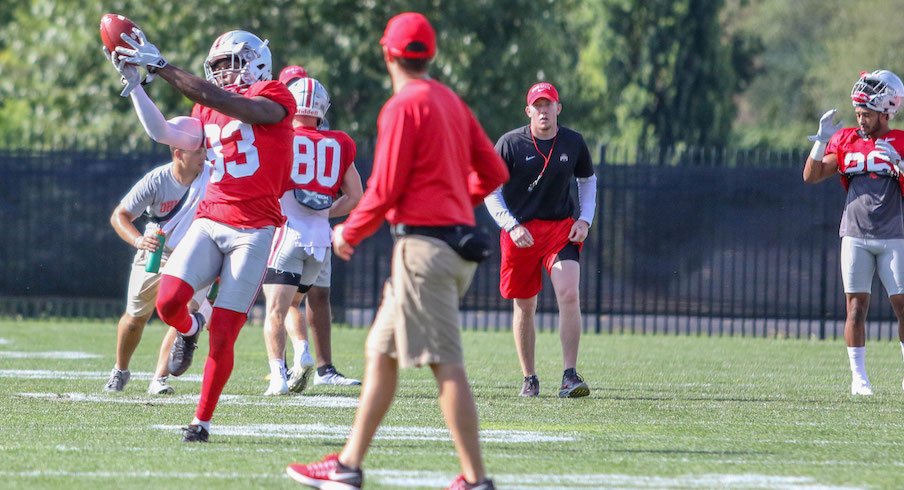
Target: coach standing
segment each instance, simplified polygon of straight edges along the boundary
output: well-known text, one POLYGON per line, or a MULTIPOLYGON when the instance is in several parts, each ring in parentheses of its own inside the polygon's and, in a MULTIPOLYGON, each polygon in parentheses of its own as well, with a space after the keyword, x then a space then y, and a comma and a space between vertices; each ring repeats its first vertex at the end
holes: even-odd
POLYGON ((590 388, 575 371, 582 324, 579 297, 580 266, 579 253, 595 214, 596 180, 589 151, 580 133, 558 125, 557 118, 562 109, 557 90, 551 83, 541 82, 532 86, 528 92, 525 111, 531 123, 504 134, 496 144, 496 150, 505 161, 511 174, 511 180, 486 199, 487 206, 496 223, 503 229, 500 238, 501 255, 500 290, 503 297, 514 300, 513 331, 524 378, 520 396, 535 397, 540 393, 535 367, 535 314, 538 294, 542 286, 542 267, 549 275, 555 292, 559 310, 559 333, 562 346, 564 374, 558 396, 565 398, 589 396, 590 388), (570 194, 571 184, 576 177, 580 206, 578 219, 574 220, 574 204, 570 194))
POLYGON ((435 33, 426 16, 410 12, 390 18, 381 41, 383 57, 392 82, 394 95, 384 105, 378 118, 378 133, 372 173, 362 200, 345 223, 334 228, 333 248, 337 256, 348 261, 356 245, 377 230, 386 218, 395 237, 390 278, 385 285, 383 300, 367 340, 365 379, 351 435, 341 453, 309 465, 291 464, 286 470, 293 479, 316 488, 340 481, 347 488, 359 488, 364 480, 360 467, 377 428, 390 407, 396 388, 399 368, 430 365, 439 388, 439 404, 460 459, 462 473, 450 488, 494 489, 492 481, 487 479, 480 453, 477 411, 464 368, 458 320, 459 302, 476 271, 476 263, 464 258, 469 250, 453 249, 475 224, 474 207, 509 178, 507 169, 467 105, 451 89, 428 77, 427 70, 436 50, 435 33))

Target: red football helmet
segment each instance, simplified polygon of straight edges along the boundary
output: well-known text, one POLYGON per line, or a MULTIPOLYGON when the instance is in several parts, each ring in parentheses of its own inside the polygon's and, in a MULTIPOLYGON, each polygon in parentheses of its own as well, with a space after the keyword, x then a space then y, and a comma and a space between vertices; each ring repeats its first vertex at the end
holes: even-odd
POLYGON ((278 77, 278 81, 286 85, 289 85, 293 81, 300 78, 304 78, 308 77, 307 72, 304 67, 297 65, 290 65, 282 69, 278 77))

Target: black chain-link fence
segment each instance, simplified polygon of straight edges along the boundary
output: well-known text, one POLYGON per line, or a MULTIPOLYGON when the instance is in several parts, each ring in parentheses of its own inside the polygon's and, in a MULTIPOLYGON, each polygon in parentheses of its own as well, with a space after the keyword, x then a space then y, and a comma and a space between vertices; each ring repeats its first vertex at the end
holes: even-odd
MULTIPOLYGON (((599 190, 596 218, 582 253, 581 295, 586 330, 593 332, 636 332, 836 338, 842 331, 844 316, 844 300, 839 274, 837 229, 845 194, 836 181, 807 187, 800 178, 805 152, 788 152, 697 149, 658 151, 618 151, 601 147, 596 158, 599 190)), ((120 241, 108 223, 115 204, 147 170, 168 160, 168 151, 162 146, 137 154, 118 154, 84 150, 48 151, 0 151, 0 219, 5 227, 0 248, 0 316, 117 316, 123 306, 132 248, 120 241)), ((389 268, 391 240, 385 227, 361 246, 349 264, 334 258, 332 302, 338 320, 366 326, 374 313, 389 268)), ((463 304, 463 325, 475 329, 509 329, 511 303, 498 296, 498 253, 480 266, 463 304)), ((897 323, 877 280, 870 310, 870 337, 889 338, 896 335, 897 323)), ((539 301, 538 327, 556 328, 555 298, 547 281, 539 301)), ((357 164, 365 180, 370 173, 370 148, 362 147, 357 164)), ((479 223, 494 234, 499 233, 484 208, 478 209, 479 223)))

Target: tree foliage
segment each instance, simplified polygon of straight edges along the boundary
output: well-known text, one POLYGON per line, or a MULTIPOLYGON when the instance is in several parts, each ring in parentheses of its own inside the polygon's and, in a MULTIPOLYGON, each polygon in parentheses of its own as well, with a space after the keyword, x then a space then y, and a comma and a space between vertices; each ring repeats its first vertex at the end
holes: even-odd
MULTIPOLYGON (((326 2, 311 0, 184 0, 176 3, 121 0, 114 9, 137 22, 170 62, 200 75, 209 44, 223 31, 243 28, 270 40, 275 72, 287 64, 303 64, 332 94, 331 122, 361 142, 373 138, 378 110, 391 93, 378 42, 387 19, 403 10, 424 12, 437 27, 439 50, 430 74, 453 87, 472 107, 492 138, 527 122, 523 111, 525 90, 538 79, 552 81, 560 90, 564 107, 560 122, 583 133, 590 142, 644 146, 701 145, 799 147, 824 109, 848 105, 847 94, 858 72, 883 67, 898 72, 904 65, 895 49, 904 38, 897 22, 895 0, 876 0, 867 8, 844 8, 841 0, 801 0, 790 4, 781 0, 495 0, 337 0, 326 2)), ((118 97, 119 78, 100 53, 98 22, 107 7, 78 0, 0 1, 0 144, 65 146, 71 144, 133 148, 148 143, 128 100, 118 97)), ((149 94, 168 118, 190 112, 191 103, 161 80, 148 87, 149 94)))

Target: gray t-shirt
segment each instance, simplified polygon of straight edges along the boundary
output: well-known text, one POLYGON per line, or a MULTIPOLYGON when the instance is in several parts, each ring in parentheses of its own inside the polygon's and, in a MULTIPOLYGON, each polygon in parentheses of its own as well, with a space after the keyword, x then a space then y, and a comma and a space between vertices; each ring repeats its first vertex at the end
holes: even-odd
MULTIPOLYGON (((188 190, 190 186, 184 186, 177 181, 172 170, 173 164, 171 162, 155 168, 142 177, 123 198, 120 203, 124 210, 136 217, 145 212, 154 217, 160 217, 165 216, 172 211, 188 190)), ((173 249, 168 236, 165 246, 165 257, 173 249)), ((144 251, 140 249, 136 257, 137 262, 143 261, 144 251)), ((149 221, 145 230, 146 234, 157 225, 149 221)))
POLYGON ((904 220, 901 213, 904 208, 904 200, 897 180, 889 176, 872 173, 851 174, 846 203, 840 225, 839 236, 874 239, 893 239, 904 238, 904 220))

